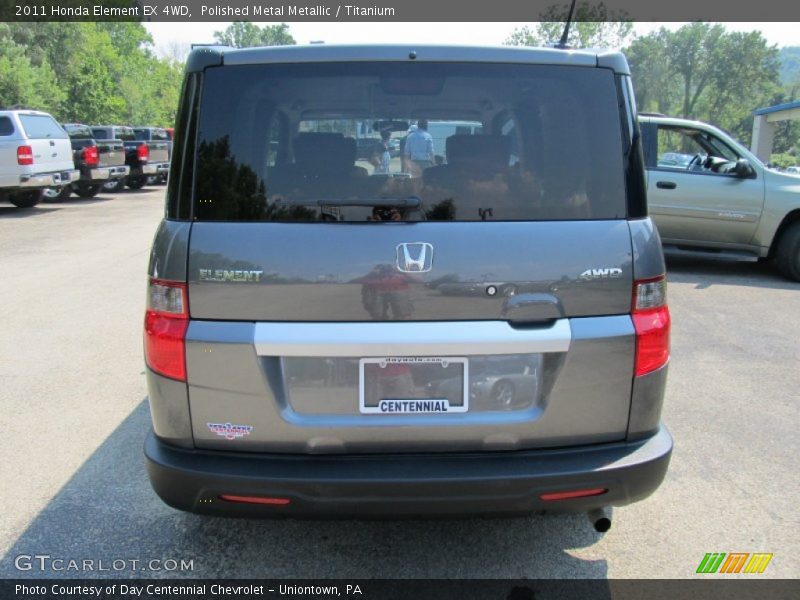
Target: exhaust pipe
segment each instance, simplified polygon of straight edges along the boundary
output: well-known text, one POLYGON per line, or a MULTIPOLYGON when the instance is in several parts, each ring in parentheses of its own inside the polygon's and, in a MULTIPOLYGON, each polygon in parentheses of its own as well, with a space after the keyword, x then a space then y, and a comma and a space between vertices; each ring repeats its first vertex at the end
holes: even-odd
POLYGON ((611 524, 611 518, 608 516, 603 508, 599 508, 591 510, 587 514, 588 518, 597 532, 602 533, 609 531, 611 524))

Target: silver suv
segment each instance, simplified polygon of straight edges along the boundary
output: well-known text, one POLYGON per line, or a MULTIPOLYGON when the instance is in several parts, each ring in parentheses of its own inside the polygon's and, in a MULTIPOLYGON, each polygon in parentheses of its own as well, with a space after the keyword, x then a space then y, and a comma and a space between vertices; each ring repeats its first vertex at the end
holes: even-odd
POLYGON ((45 112, 30 110, 2 110, 0 114, 0 201, 7 200, 18 207, 31 207, 41 202, 45 188, 62 188, 78 180, 81 174, 74 167, 71 143, 68 135, 52 116, 45 112))
POLYGON ((152 246, 145 328, 145 352, 153 427, 144 449, 154 490, 171 506, 200 513, 255 516, 522 513, 534 511, 590 511, 599 530, 611 524, 597 509, 634 502, 651 494, 664 478, 673 444, 660 419, 670 349, 664 262, 658 235, 647 214, 644 168, 627 61, 621 54, 508 48, 406 47, 313 47, 242 49, 198 48, 189 57, 174 146, 166 212, 152 246), (401 139, 402 150, 357 158, 358 138, 401 139), (451 132, 438 154, 427 129, 439 123, 467 122, 481 125, 451 132))

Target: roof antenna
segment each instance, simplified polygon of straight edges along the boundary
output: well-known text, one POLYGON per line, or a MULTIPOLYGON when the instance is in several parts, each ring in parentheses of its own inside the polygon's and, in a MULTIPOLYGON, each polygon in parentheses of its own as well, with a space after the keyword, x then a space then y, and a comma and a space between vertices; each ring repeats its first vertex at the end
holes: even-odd
POLYGON ((564 30, 559 42, 556 46, 556 48, 564 49, 568 48, 567 42, 571 23, 576 2, 576 0, 572 0, 568 14, 564 30))

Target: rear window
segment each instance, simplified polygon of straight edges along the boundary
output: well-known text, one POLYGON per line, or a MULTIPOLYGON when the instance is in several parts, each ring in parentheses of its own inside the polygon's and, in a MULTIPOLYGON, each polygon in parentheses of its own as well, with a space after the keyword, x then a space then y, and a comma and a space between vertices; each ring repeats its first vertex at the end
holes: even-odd
POLYGON ((93 139, 94 136, 92 130, 88 126, 82 125, 74 125, 68 124, 64 126, 71 139, 93 139))
POLYGON ((27 137, 31 139, 64 139, 69 138, 67 134, 51 116, 47 115, 33 115, 19 114, 19 119, 27 137))
POLYGON ((605 69, 533 65, 444 63, 382 63, 251 65, 207 69, 203 86, 194 205, 195 219, 205 221, 320 221, 343 222, 447 220, 456 221, 623 219, 626 211, 619 105, 613 72, 605 69))
POLYGON ((114 129, 115 139, 120 139, 126 141, 133 141, 137 139, 134 132, 132 128, 128 127, 119 127, 114 129))
POLYGON ((160 129, 134 128, 134 131, 137 139, 142 140, 169 141, 169 137, 165 129, 160 129))

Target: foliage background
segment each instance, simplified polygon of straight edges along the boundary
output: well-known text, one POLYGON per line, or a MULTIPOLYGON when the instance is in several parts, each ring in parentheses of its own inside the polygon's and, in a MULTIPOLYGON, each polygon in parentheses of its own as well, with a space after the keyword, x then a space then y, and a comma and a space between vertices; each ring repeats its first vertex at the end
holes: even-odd
MULTIPOLYGON (((62 122, 173 126, 182 76, 184 51, 177 47, 171 56, 157 56, 150 33, 139 23, 0 23, 0 106, 21 106, 46 110, 62 122)), ((578 4, 567 43, 574 47, 601 47, 622 48, 631 65, 639 110, 697 119, 713 123, 749 145, 754 109, 797 100, 800 93, 800 46, 780 49, 768 43, 759 32, 729 32, 721 24, 690 23, 672 32, 664 27, 637 38, 631 21, 601 5, 578 4)), ((295 44, 286 23, 262 26, 247 22, 237 22, 214 34, 217 42, 240 47, 295 44)), ((551 8, 540 23, 520 26, 510 34, 505 44, 540 46, 561 38, 565 8, 551 8)), ((786 122, 779 125, 774 148, 776 163, 794 160, 800 148, 800 122, 786 122)))

